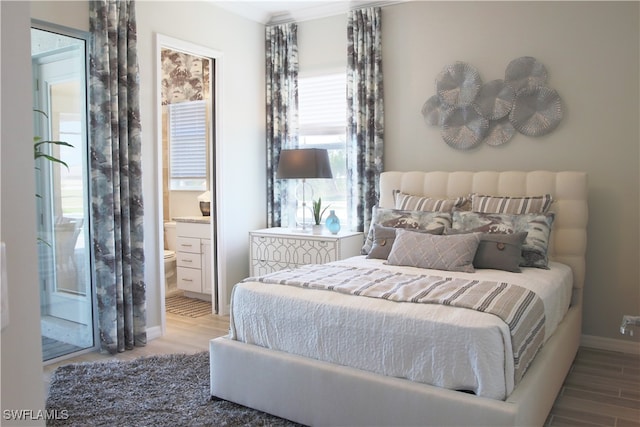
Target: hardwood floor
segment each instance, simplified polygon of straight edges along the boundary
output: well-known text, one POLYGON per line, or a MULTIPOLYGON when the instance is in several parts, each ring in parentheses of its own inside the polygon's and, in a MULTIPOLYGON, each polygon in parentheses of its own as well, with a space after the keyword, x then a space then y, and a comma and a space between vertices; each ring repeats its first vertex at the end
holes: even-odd
MULTIPOLYGON (((585 426, 640 427, 640 355, 625 354, 581 347, 568 376, 549 416, 546 423, 547 427, 585 426)), ((227 334, 229 323, 229 317, 209 315, 197 318, 189 318, 167 313, 167 332, 163 337, 150 341, 147 346, 113 356, 104 355, 99 353, 89 353, 44 367, 43 379, 47 387, 52 372, 59 366, 69 363, 115 359, 126 360, 156 354, 181 353, 192 353, 208 350, 209 339, 227 334)))
POLYGON ((553 407, 547 422, 550 427, 571 426, 589 426, 640 427, 640 356, 581 347, 553 407))

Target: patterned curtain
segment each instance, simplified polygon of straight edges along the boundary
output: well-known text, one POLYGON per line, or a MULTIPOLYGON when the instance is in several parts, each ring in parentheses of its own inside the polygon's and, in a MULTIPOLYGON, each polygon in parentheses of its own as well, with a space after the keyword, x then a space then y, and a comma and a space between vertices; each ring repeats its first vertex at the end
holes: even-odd
POLYGON ((90 120, 91 146, 90 150, 92 222, 93 230, 94 262, 100 342, 102 350, 111 354, 146 345, 146 307, 144 273, 143 228, 143 203, 141 181, 141 151, 139 101, 139 77, 137 60, 135 6, 133 0, 100 0, 89 2, 90 14, 90 30, 93 36, 90 58, 90 120))
POLYGON ((347 108, 348 112, 347 127, 347 176, 348 188, 352 188, 348 203, 350 222, 356 231, 363 231, 367 229, 371 220, 372 208, 379 200, 379 176, 383 169, 383 139, 384 119, 383 98, 381 8, 377 7, 349 11, 348 16, 347 108))
POLYGON ((277 166, 281 150, 298 147, 298 68, 297 27, 295 23, 284 24, 266 27, 266 127, 267 169, 267 208, 268 216, 267 223, 269 227, 276 227, 288 223, 287 209, 288 201, 286 188, 287 182, 276 179, 277 166))

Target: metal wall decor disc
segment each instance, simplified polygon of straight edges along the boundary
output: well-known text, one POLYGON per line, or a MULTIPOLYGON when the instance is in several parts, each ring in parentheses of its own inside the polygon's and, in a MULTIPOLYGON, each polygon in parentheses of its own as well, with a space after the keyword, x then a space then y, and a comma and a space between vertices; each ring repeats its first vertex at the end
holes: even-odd
POLYGON ((454 148, 463 150, 473 148, 482 142, 488 130, 489 124, 489 120, 478 114, 476 110, 471 106, 464 106, 449 110, 444 114, 441 132, 444 141, 449 145, 454 148))
POLYGON ((421 111, 425 121, 429 125, 436 126, 440 126, 442 122, 443 114, 444 110, 451 108, 443 105, 440 99, 437 95, 433 95, 425 102, 423 106, 421 111))
POLYGON ((521 89, 529 87, 545 86, 547 79, 547 71, 545 66, 534 58, 532 57, 527 56, 513 59, 508 65, 505 72, 505 82, 512 87, 516 92, 521 89))
POLYGON ((482 85, 476 98, 473 104, 478 112, 484 117, 491 120, 496 120, 508 115, 511 110, 515 96, 515 90, 510 86, 506 85, 503 80, 493 80, 482 85))
POLYGON ((553 130, 561 120, 563 115, 560 96, 555 90, 544 86, 522 89, 516 92, 516 98, 509 119, 516 130, 521 133, 530 136, 541 136, 553 130))
POLYGON ((474 100, 481 86, 481 80, 479 74, 475 68, 463 62, 456 62, 445 67, 441 73, 439 73, 436 79, 436 92, 442 102, 455 107, 470 105, 474 100))
POLYGON ((510 122, 508 116, 503 118, 495 121, 489 121, 489 127, 488 132, 484 140, 487 145, 494 146, 498 146, 503 144, 507 142, 515 135, 516 131, 512 124, 510 122))

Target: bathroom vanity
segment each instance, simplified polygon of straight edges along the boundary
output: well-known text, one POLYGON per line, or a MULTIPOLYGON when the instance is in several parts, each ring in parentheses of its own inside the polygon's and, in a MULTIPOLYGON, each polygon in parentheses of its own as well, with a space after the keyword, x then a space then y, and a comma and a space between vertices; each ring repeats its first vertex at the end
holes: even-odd
POLYGON ((210 231, 210 217, 200 216, 189 216, 187 217, 175 217, 176 227, 176 248, 177 282, 178 289, 185 291, 186 296, 212 301, 213 275, 211 270, 212 250, 210 231))

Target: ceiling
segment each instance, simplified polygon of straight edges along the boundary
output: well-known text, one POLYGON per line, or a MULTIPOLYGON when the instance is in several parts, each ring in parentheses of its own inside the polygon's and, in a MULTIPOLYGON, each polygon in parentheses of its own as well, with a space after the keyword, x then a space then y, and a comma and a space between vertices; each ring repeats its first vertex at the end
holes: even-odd
POLYGON ((362 0, 343 0, 339 1, 329 0, 296 0, 282 1, 260 0, 247 1, 243 0, 210 0, 217 6, 251 20, 265 24, 276 24, 293 21, 297 22, 341 14, 353 8, 371 6, 382 6, 402 2, 407 0, 368 1, 362 0))

